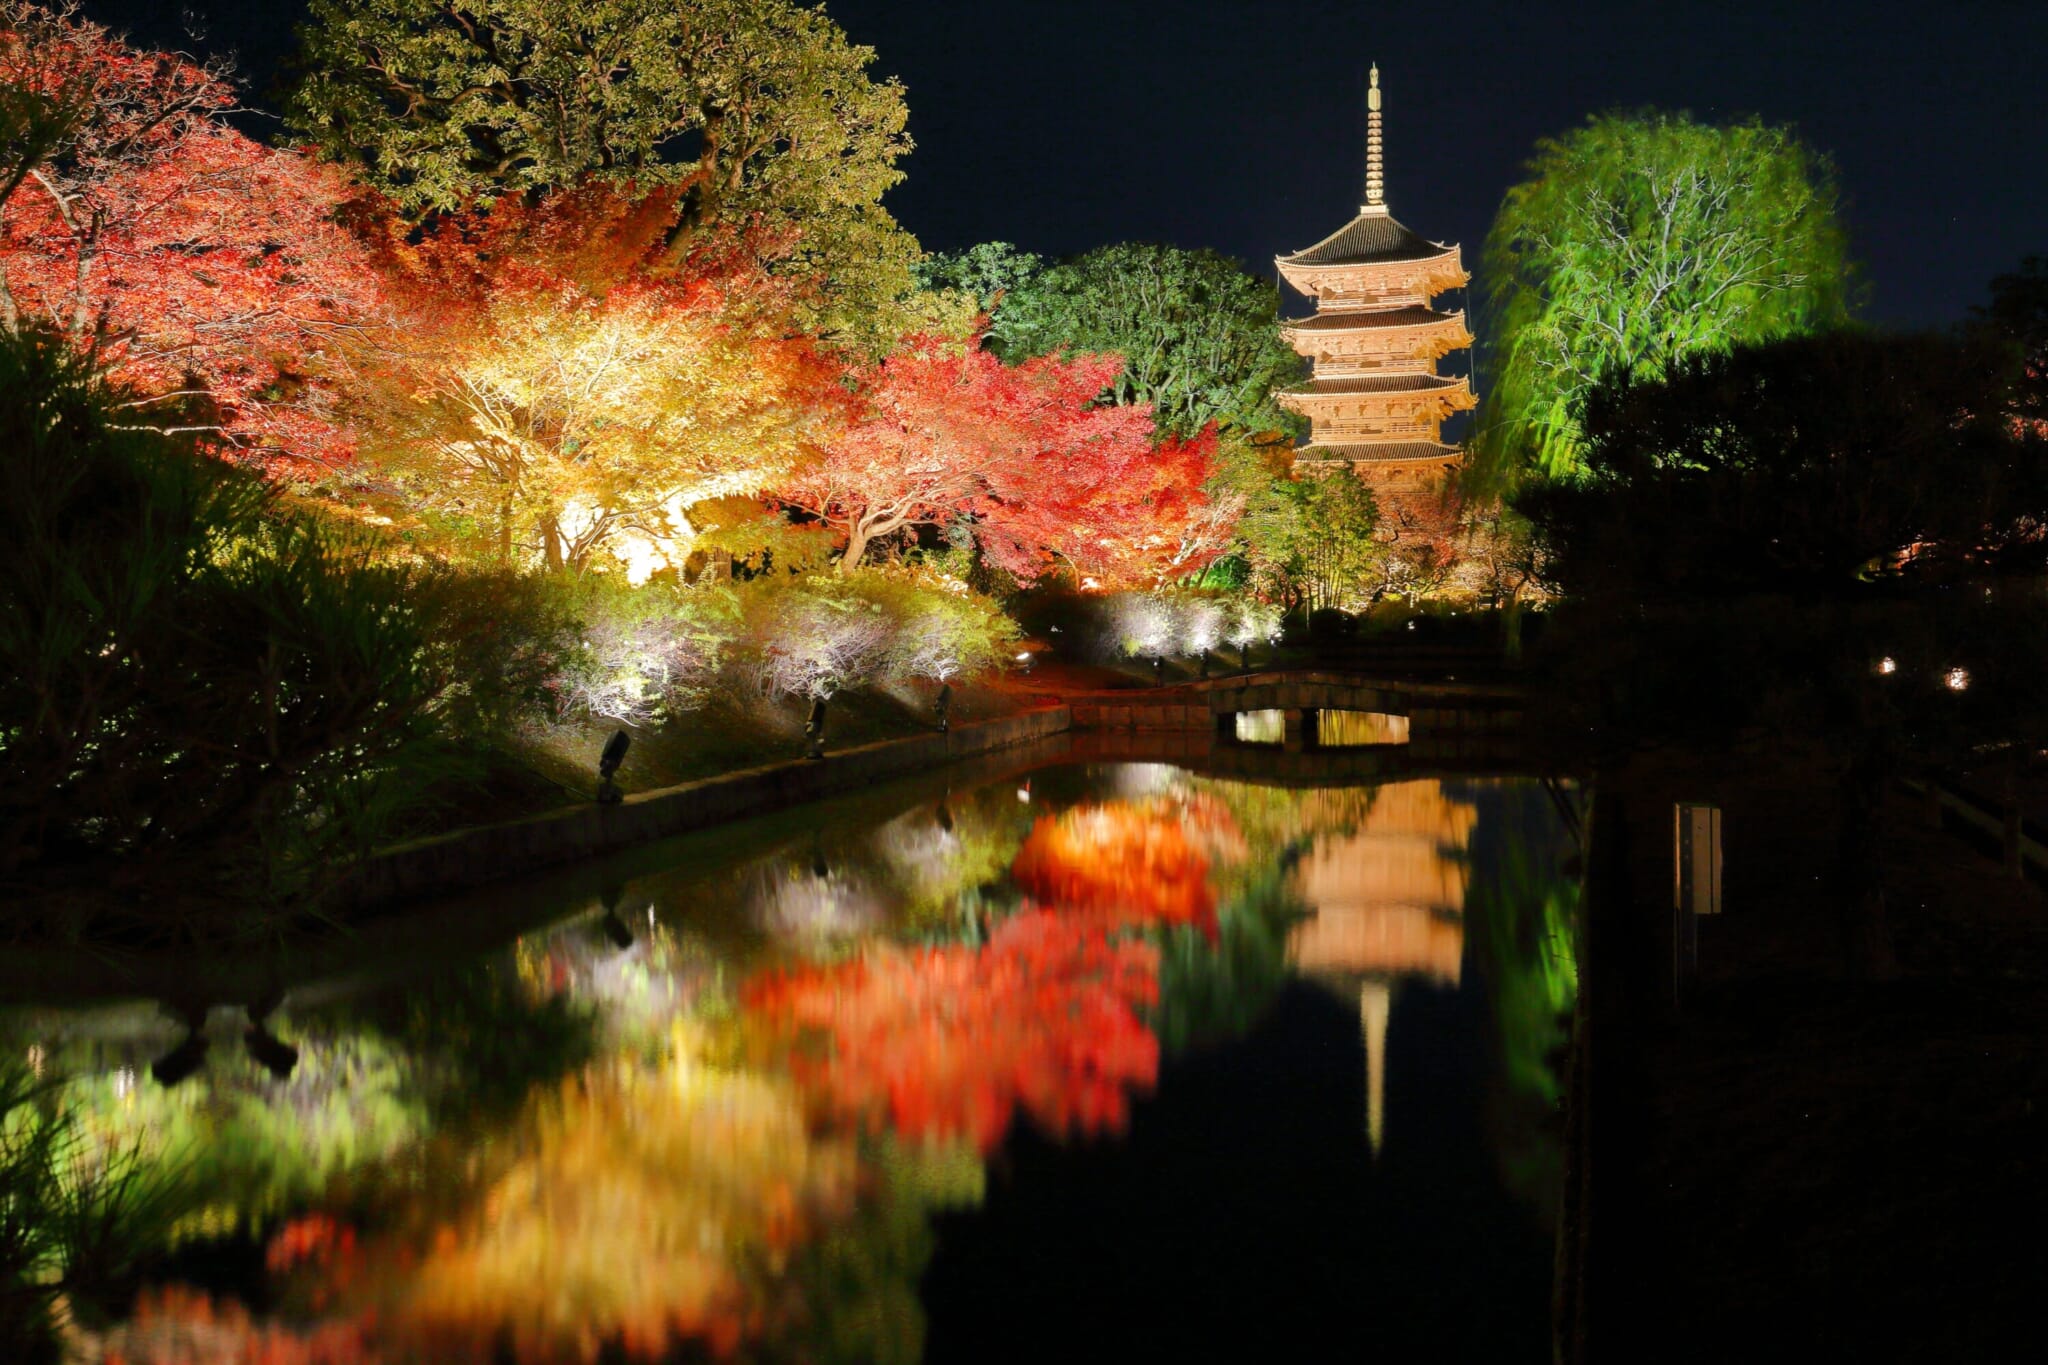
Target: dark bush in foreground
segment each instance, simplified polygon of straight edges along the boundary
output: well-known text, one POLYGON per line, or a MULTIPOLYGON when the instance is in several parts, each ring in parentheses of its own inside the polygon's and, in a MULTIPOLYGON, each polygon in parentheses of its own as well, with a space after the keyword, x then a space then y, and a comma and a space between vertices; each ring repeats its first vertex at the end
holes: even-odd
POLYGON ((350 857, 384 836, 430 792, 473 767, 477 746, 540 676, 545 638, 517 581, 464 577, 383 557, 373 543, 281 506, 272 490, 174 440, 118 425, 118 397, 99 389, 53 336, 0 341, 0 891, 5 931, 17 936, 146 940, 278 927, 277 910, 312 904, 350 857))

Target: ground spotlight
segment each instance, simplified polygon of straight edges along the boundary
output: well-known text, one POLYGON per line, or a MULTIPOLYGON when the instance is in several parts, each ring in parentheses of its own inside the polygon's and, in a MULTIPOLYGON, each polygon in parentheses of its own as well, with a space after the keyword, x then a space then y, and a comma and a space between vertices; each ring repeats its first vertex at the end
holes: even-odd
POLYGON ((204 1034, 195 1030, 191 1032, 172 1050, 151 1064, 150 1073, 159 1084, 167 1088, 175 1086, 199 1070, 205 1061, 210 1045, 204 1034))
POLYGON ((299 1058, 299 1050, 280 1040, 261 1023, 255 1023, 244 1033, 244 1044, 249 1056, 278 1079, 287 1079, 292 1073, 299 1058))
POLYGON ((600 804, 616 804, 622 800, 623 794, 615 782, 614 778, 630 747, 631 739, 624 729, 615 732, 603 749, 599 762, 599 785, 596 798, 600 804))

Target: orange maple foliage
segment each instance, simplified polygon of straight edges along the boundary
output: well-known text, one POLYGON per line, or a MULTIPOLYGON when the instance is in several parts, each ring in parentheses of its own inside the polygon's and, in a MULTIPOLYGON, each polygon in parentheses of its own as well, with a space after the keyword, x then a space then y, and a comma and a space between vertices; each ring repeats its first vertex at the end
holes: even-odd
POLYGON ((686 558, 696 533, 689 509, 699 502, 757 494, 784 474, 843 401, 839 365, 779 321, 793 300, 737 234, 709 235, 679 264, 662 252, 662 230, 674 213, 670 197, 585 189, 558 193, 532 205, 508 198, 483 211, 444 216, 417 240, 394 221, 379 225, 378 251, 405 319, 369 392, 368 417, 384 467, 416 505, 482 521, 494 531, 501 559, 523 549, 554 567, 583 567, 602 551, 651 569, 686 558))
POLYGON ((1209 859, 1189 837, 1177 812, 1158 807, 1122 803, 1081 805, 1038 820, 1020 848, 1010 872, 1014 883, 1042 904, 1113 927, 1188 924, 1199 928, 1213 939, 1217 933, 1216 898, 1208 879, 1209 859))
POLYGON ((382 315, 382 295, 368 256, 337 221, 351 190, 339 173, 295 152, 265 148, 223 122, 237 101, 224 72, 172 54, 132 49, 98 25, 13 0, 0 9, 0 95, 20 112, 0 174, 0 325, 12 331, 38 318, 61 331, 115 381, 134 392, 123 410, 138 425, 196 432, 225 452, 263 464, 291 456, 334 462, 348 457, 351 443, 334 417, 333 380, 346 372, 345 341, 382 315))
POLYGON ((888 1127, 905 1136, 939 1142, 965 1139, 985 1154, 999 1142, 1019 1109, 1055 1136, 1120 1130, 1128 1118, 1129 1092, 1156 1083, 1159 1045, 1136 1011, 1157 1001, 1157 953, 1147 943, 1113 938, 1103 926, 1034 910, 1006 920, 983 947, 877 948, 852 962, 771 973, 755 979, 742 991, 745 1008, 781 1036, 812 1037, 823 1043, 822 1052, 798 1055, 793 1064, 797 1078, 826 1112, 888 1127))

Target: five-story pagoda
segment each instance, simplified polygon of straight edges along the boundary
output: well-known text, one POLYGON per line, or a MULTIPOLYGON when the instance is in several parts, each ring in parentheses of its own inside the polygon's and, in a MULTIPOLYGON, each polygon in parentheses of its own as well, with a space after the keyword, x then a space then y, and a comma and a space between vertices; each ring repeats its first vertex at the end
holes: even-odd
POLYGON ((1296 452, 1296 467, 1306 474, 1347 464, 1373 489, 1385 516, 1397 526, 1434 526, 1444 519, 1439 493, 1462 459, 1462 450, 1439 439, 1442 420, 1476 403, 1467 377, 1438 375, 1437 362, 1446 354, 1472 345, 1463 311, 1441 312, 1431 307, 1435 295, 1468 282, 1458 247, 1423 239, 1392 217, 1385 203, 1378 75, 1374 65, 1370 78, 1365 202, 1352 222, 1309 248, 1275 260, 1286 282, 1318 303, 1315 316, 1281 323, 1284 336, 1314 367, 1308 384, 1276 394, 1283 405, 1310 418, 1310 443, 1296 452))

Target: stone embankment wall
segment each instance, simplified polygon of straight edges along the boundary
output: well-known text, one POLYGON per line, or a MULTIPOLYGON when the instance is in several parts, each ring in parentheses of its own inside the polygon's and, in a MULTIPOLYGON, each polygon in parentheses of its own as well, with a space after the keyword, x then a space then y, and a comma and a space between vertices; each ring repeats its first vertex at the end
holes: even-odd
MULTIPOLYGON (((1288 670, 1145 689, 1070 695, 1064 703, 933 733, 830 752, 821 760, 792 760, 628 796, 618 805, 576 804, 507 823, 461 830, 381 851, 363 864, 339 896, 343 911, 448 895, 482 885, 942 767, 958 759, 1074 730, 1183 732, 1205 753, 1230 747, 1220 730, 1238 710, 1348 709, 1407 715, 1411 723, 1407 759, 1482 759, 1518 730, 1522 720, 1520 694, 1515 688, 1476 683, 1367 681, 1354 674, 1322 670, 1288 670)), ((1339 772, 1334 749, 1286 779, 1371 780, 1384 762, 1363 751, 1339 772)), ((1242 756, 1258 771, 1272 769, 1279 756, 1258 750, 1242 756)))
POLYGON ((922 771, 934 770, 958 758, 1029 742, 1067 731, 1071 717, 1066 706, 1051 706, 985 721, 958 724, 947 734, 932 733, 830 752, 821 760, 794 760, 630 795, 616 805, 580 804, 505 823, 461 830, 380 851, 365 862, 341 896, 351 909, 445 895, 499 880, 831 796, 922 771))

